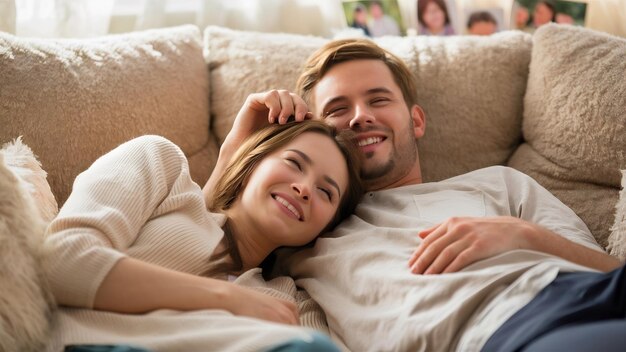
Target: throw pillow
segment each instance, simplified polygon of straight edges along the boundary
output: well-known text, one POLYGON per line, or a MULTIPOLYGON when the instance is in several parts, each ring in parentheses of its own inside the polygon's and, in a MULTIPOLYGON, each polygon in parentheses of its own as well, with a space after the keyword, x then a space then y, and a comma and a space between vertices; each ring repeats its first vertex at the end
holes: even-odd
POLYGON ((40 163, 29 147, 22 142, 22 137, 20 136, 13 141, 2 146, 0 152, 4 157, 6 165, 24 182, 24 186, 28 190, 36 205, 43 220, 47 222, 51 221, 58 212, 58 206, 54 196, 46 179, 47 174, 41 167, 40 163))
POLYGON ((196 26, 184 26, 87 39, 43 39, 21 38, 0 32, 0 144, 20 135, 38 156, 48 173, 51 187, 60 205, 67 198, 76 175, 88 167, 96 158, 125 141, 144 134, 162 135, 180 146, 189 159, 192 177, 201 184, 207 179, 217 154, 217 147, 209 133, 208 98, 208 75, 202 52, 201 34, 196 26))
MULTIPOLYGON (((376 38, 375 42, 402 58, 417 78, 419 103, 426 112, 426 134, 418 143, 424 181, 437 181, 483 167, 505 163, 521 140, 522 101, 526 86, 531 48, 530 35, 519 32, 507 32, 488 37, 390 37, 376 38)), ((327 41, 321 37, 236 31, 217 27, 208 27, 205 31, 205 48, 208 54, 210 78, 212 86, 210 104, 216 136, 221 143, 230 129, 235 116, 248 94, 273 89, 294 89, 296 80, 307 57, 327 41)))
POLYGON ((615 208, 615 221, 613 226, 611 229, 612 231, 608 239, 608 244, 607 249, 609 253, 623 261, 626 261, 626 170, 622 170, 622 190, 620 194, 619 200, 615 208))
POLYGON ((52 297, 41 264, 41 251, 45 225, 24 182, 20 182, 20 178, 5 165, 4 154, 0 152, 0 351, 36 351, 43 350, 49 329, 51 313, 54 306, 52 297))
POLYGON ((620 178, 618 170, 626 168, 626 115, 623 110, 626 99, 626 40, 606 34, 579 27, 552 24, 540 27, 534 34, 531 64, 524 104, 523 134, 526 141, 512 157, 509 164, 533 177, 575 211, 588 226, 600 244, 606 247, 615 204, 618 197, 620 178))

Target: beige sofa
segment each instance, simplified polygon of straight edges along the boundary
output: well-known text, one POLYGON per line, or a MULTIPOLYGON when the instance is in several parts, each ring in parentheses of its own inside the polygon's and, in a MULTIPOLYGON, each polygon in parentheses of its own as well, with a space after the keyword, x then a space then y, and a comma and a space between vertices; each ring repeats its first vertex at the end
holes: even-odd
MULTIPOLYGON (((623 261, 626 255, 626 195, 617 206, 620 190, 621 170, 626 169, 626 40, 581 28, 550 25, 540 29, 532 36, 519 32, 505 32, 489 37, 428 37, 380 38, 375 41, 404 59, 417 79, 419 101, 427 115, 427 131, 419 146, 425 182, 435 181, 491 165, 508 165, 531 175, 570 207, 585 221, 600 244, 623 261)), ((166 136, 180 146, 189 158, 193 177, 201 185, 207 180, 217 157, 218 148, 230 128, 235 115, 249 93, 275 88, 293 89, 302 61, 328 39, 295 35, 240 32, 211 26, 202 33, 197 27, 185 26, 85 40, 47 40, 25 39, 0 33, 0 143, 7 143, 20 135, 38 158, 57 202, 61 206, 70 192, 73 178, 104 152, 129 139, 146 133, 166 136)), ((26 200, 0 203, 0 298, 0 350, 35 349, 45 336, 51 304, 38 263, 41 226, 54 212, 50 194, 40 174, 15 171, 21 168, 38 169, 26 146, 13 146, 3 150, 8 168, 18 179, 0 183, 0 198, 26 200), (28 312, 14 308, 25 290, 36 304, 28 312), (3 251, 10 251, 28 259, 17 264, 3 251), (20 178, 35 186, 24 188, 20 178)))

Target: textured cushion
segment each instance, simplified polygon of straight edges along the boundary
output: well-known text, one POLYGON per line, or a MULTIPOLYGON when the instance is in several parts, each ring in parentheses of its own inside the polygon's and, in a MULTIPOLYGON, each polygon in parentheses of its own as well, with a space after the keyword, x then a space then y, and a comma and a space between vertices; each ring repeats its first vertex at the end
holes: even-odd
POLYGON ((622 190, 619 197, 619 200, 615 208, 615 221, 613 226, 611 229, 612 231, 608 239, 608 244, 607 249, 609 253, 623 261, 626 261, 626 170, 622 170, 622 190))
POLYGON ((0 144, 20 135, 38 156, 48 173, 51 187, 60 204, 67 198, 76 175, 87 167, 99 156, 122 142, 143 134, 155 134, 164 136, 179 145, 190 159, 192 177, 201 183, 207 179, 218 150, 209 136, 208 101, 208 76, 202 53, 200 31, 192 25, 120 35, 78 40, 24 39, 0 32, 0 144))
POLYGON ((43 350, 49 328, 51 314, 54 304, 41 264, 42 242, 45 225, 24 182, 4 163, 4 153, 0 153, 0 351, 36 351, 43 350))
MULTIPOLYGON (((428 181, 440 180, 479 168, 496 164, 504 164, 521 140, 522 103, 526 85, 531 48, 530 36, 520 32, 508 32, 484 38, 470 37, 438 38, 418 37, 396 37, 376 38, 376 42, 405 60, 418 80, 418 98, 427 115, 427 131, 419 146, 424 179, 428 181)), ((208 26, 205 32, 205 43, 210 67, 211 93, 211 108, 214 132, 221 143, 230 129, 236 113, 249 93, 278 88, 293 90, 302 65, 308 56, 328 40, 322 38, 293 35, 243 32, 208 26)))
POLYGON ((524 102, 523 134, 527 143, 523 144, 510 160, 510 165, 532 176, 570 207, 583 219, 601 245, 606 246, 620 185, 620 170, 626 167, 626 40, 583 28, 551 24, 540 28, 533 37, 533 48, 527 90, 524 102))
POLYGON ((43 220, 47 222, 51 221, 58 212, 58 206, 50 187, 46 179, 47 174, 41 167, 40 163, 29 147, 22 142, 22 138, 18 137, 14 141, 4 144, 0 152, 4 157, 5 164, 24 182, 24 185, 29 192, 43 220))

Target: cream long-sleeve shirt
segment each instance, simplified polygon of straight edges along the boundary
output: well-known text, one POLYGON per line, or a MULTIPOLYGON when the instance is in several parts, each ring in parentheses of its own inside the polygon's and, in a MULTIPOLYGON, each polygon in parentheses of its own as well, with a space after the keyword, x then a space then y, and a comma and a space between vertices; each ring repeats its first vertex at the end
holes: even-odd
MULTIPOLYGON (((310 339, 311 330, 233 315, 223 310, 205 310, 190 312, 159 310, 145 314, 123 314, 93 310, 94 297, 103 280, 118 260, 126 256, 190 274, 200 275, 211 266, 210 257, 223 235, 222 226, 225 220, 224 215, 207 212, 201 188, 191 180, 186 158, 178 147, 162 137, 144 136, 123 144, 100 158, 87 170, 77 177, 71 195, 49 227, 45 243, 47 252, 46 263, 53 292, 58 300, 71 303, 75 308, 61 307, 54 317, 53 334, 49 348, 53 351, 61 350, 66 344, 97 344, 126 343, 163 351, 171 350, 186 351, 256 351, 294 337, 310 339)), ((283 277, 266 284, 261 278, 259 269, 241 276, 238 281, 280 298, 296 300, 303 297, 299 303, 304 324, 323 329, 323 316, 310 301, 298 294, 292 280, 283 277)))
POLYGON ((527 303, 561 271, 588 271, 592 270, 543 253, 521 250, 511 251, 476 263, 457 273, 433 275, 416 275, 411 273, 407 263, 411 255, 420 243, 419 232, 454 216, 515 216, 540 225, 582 245, 601 250, 583 222, 568 208, 528 176, 507 167, 491 167, 435 183, 426 183, 367 193, 355 213, 332 232, 319 238, 314 247, 284 257, 283 266, 323 309, 326 314, 331 335, 354 351, 479 351, 490 336, 504 321, 527 303))

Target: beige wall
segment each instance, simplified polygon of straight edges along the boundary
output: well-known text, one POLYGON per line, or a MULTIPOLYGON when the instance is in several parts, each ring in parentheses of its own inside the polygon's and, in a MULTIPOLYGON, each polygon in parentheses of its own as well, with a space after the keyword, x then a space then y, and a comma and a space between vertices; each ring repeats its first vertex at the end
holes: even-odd
POLYGON ((626 37, 626 0, 588 0, 589 5, 587 10, 586 27, 610 33, 619 36, 626 37))

